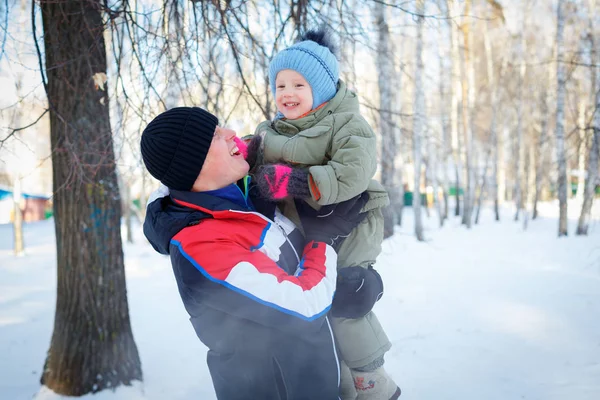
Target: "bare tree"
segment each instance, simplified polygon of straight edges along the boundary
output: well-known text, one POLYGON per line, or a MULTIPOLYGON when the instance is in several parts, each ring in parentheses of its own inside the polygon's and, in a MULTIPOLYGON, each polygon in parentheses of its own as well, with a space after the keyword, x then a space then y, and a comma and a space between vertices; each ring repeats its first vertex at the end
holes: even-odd
POLYGON ((23 216, 21 208, 21 177, 19 176, 14 177, 13 194, 13 202, 14 218, 13 222, 14 242, 14 254, 18 256, 22 255, 24 252, 23 225, 23 216))
MULTIPOLYGON (((500 145, 499 136, 497 132, 498 97, 497 92, 498 89, 495 74, 493 59, 493 51, 490 38, 489 29, 489 22, 482 23, 483 29, 483 34, 486 57, 486 67, 489 90, 490 90, 490 103, 491 109, 490 132, 491 142, 490 147, 492 154, 492 174, 493 178, 491 186, 494 202, 494 212, 496 221, 500 221, 499 204, 499 186, 498 177, 499 149, 500 145)), ((505 21, 501 7, 497 15, 503 21, 505 21)), ((476 217, 476 224, 478 219, 478 214, 476 217)), ((478 213, 479 215, 479 206, 478 213)))
MULTIPOLYGON (((468 22, 464 20, 461 26, 463 34, 464 44, 463 52, 464 54, 462 88, 462 116, 464 140, 465 156, 466 181, 465 194, 463 198, 464 208, 462 222, 467 228, 471 228, 474 197, 474 169, 472 164, 473 154, 473 130, 474 126, 473 119, 475 96, 475 70, 473 56, 473 20, 468 22)), ((470 16, 472 8, 472 0, 466 0, 465 15, 470 16)))
POLYGON ((100 1, 77 0, 65 1, 40 1, 44 33, 46 79, 45 85, 50 111, 54 193, 54 208, 57 249, 57 300, 54 330, 40 382, 59 394, 77 396, 141 380, 142 374, 138 352, 133 338, 129 317, 120 226, 121 211, 109 117, 106 77, 107 70, 102 5, 100 1))
POLYGON ((481 178, 481 183, 479 187, 479 192, 477 200, 475 219, 474 223, 478 225, 480 213, 484 196, 487 190, 488 185, 487 178, 489 165, 491 161, 493 164, 493 160, 491 160, 491 154, 493 151, 494 144, 493 135, 491 135, 489 148, 485 157, 484 166, 483 172, 481 178))
POLYGON ((440 201, 438 192, 439 188, 438 177, 438 154, 439 154, 436 143, 439 139, 435 135, 435 133, 430 131, 427 137, 427 156, 426 158, 427 172, 426 176, 433 189, 433 199, 434 205, 438 214, 440 227, 442 227, 444 223, 444 215, 440 201))
POLYGON ((381 181, 390 196, 390 205, 384 209, 384 237, 392 236, 397 220, 396 204, 399 202, 396 181, 396 170, 395 159, 397 151, 396 135, 392 111, 398 108, 394 101, 394 90, 396 86, 394 82, 394 64, 391 51, 390 35, 385 13, 386 9, 384 3, 376 2, 373 7, 373 12, 375 19, 375 26, 377 30, 377 57, 378 83, 380 103, 379 110, 379 124, 381 135, 381 181))
POLYGON ((417 12, 417 30, 416 55, 416 66, 414 78, 415 84, 415 94, 413 118, 413 141, 414 173, 413 207, 415 215, 415 233, 417 240, 424 241, 421 208, 421 190, 420 192, 422 159, 421 148, 421 139, 423 134, 424 120, 425 100, 423 78, 423 54, 424 6, 424 0, 417 0, 416 4, 417 12))
MULTIPOLYGON (((544 175, 545 156, 549 137, 548 129, 550 114, 550 109, 548 105, 549 101, 550 87, 547 87, 540 91, 539 101, 541 112, 541 117, 539 138, 537 146, 536 168, 535 177, 535 192, 533 200, 533 205, 532 220, 536 219, 538 215, 538 203, 541 197, 542 184, 544 175)), ((552 68, 548 67, 548 86, 552 83, 553 75, 552 68)))
POLYGON ((451 56, 452 64, 452 77, 450 109, 450 122, 453 154, 453 158, 455 169, 455 194, 456 198, 455 209, 455 216, 459 216, 461 211, 460 202, 462 167, 461 144, 458 125, 458 108, 460 92, 460 67, 461 61, 460 57, 458 25, 460 22, 460 13, 457 0, 447 0, 447 5, 450 28, 451 56))
POLYGON ((568 235, 567 220, 567 163, 565 149, 564 114, 566 83, 567 78, 566 73, 564 41, 563 37, 566 17, 565 8, 566 0, 558 0, 557 15, 557 34, 556 38, 557 50, 557 95, 556 118, 556 139, 558 170, 558 188, 559 210, 559 220, 558 237, 568 235))
MULTIPOLYGON (((446 92, 447 80, 445 58, 442 53, 442 44, 444 41, 446 32, 440 24, 438 32, 438 40, 439 84, 438 88, 439 92, 440 116, 440 122, 442 134, 440 150, 441 159, 440 162, 442 170, 442 180, 440 184, 442 193, 442 197, 444 204, 441 213, 440 226, 443 226, 444 222, 448 217, 449 209, 448 199, 449 185, 449 181, 448 170, 450 165, 449 160, 452 150, 450 136, 450 128, 448 118, 448 109, 446 105, 448 101, 448 97, 446 92)), ((445 2, 440 2, 439 6, 442 12, 448 14, 446 8, 445 2)))
POLYGON ((518 221, 520 212, 523 210, 524 201, 522 188, 523 184, 521 176, 524 162, 525 152, 523 141, 524 131, 525 127, 523 122, 525 109, 525 89, 526 67, 526 57, 527 48, 525 36, 527 23, 526 12, 526 2, 523 2, 523 14, 522 27, 520 39, 519 53, 520 67, 519 65, 518 88, 517 123, 516 136, 513 147, 514 167, 515 178, 514 179, 514 197, 516 212, 513 220, 518 221))
POLYGON ((584 92, 581 80, 578 85, 578 98, 579 96, 577 111, 578 116, 577 129, 579 133, 578 160, 576 196, 578 202, 582 202, 584 197, 584 189, 586 158, 586 151, 588 150, 587 141, 587 125, 586 120, 587 98, 589 94, 584 92))
POLYGON ((594 94, 595 104, 593 109, 592 132, 592 142, 589 150, 587 172, 582 208, 578 223, 576 235, 587 235, 591 214, 592 205, 595 194, 595 188, 598 181, 598 166, 600 154, 600 41, 595 34, 600 18, 597 14, 596 0, 588 0, 589 11, 591 16, 595 16, 595 20, 590 19, 588 37, 590 42, 591 54, 591 65, 590 70, 592 77, 592 90, 594 94))
POLYGON ((449 208, 448 199, 449 176, 448 175, 449 157, 452 152, 449 135, 449 129, 446 109, 444 106, 446 102, 444 64, 441 52, 439 50, 438 55, 440 75, 439 84, 439 96, 441 105, 441 119, 440 123, 442 132, 441 155, 442 181, 440 185, 441 187, 443 203, 443 208, 441 212, 440 224, 441 228, 448 217, 449 208))

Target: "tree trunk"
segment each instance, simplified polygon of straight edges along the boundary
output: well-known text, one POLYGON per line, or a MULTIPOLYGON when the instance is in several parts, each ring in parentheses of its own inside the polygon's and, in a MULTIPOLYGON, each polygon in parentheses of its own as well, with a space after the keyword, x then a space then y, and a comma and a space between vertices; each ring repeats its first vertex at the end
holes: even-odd
POLYGON ((183 30, 182 23, 185 19, 180 10, 180 4, 177 0, 170 2, 165 2, 163 8, 163 35, 166 39, 165 60, 166 64, 165 69, 165 84, 166 90, 164 104, 167 110, 181 105, 181 101, 184 87, 182 87, 181 75, 183 59, 182 52, 185 46, 183 42, 182 31, 183 30))
POLYGON ((434 205, 438 214, 440 227, 443 227, 444 221, 444 217, 438 194, 438 189, 439 189, 437 173, 438 167, 437 162, 438 153, 435 144, 435 138, 432 136, 430 136, 428 142, 428 174, 429 178, 428 179, 432 186, 433 190, 433 199, 434 205))
POLYGON ((547 92, 543 90, 541 102, 542 108, 541 130, 537 146, 537 153, 538 155, 535 160, 535 190, 532 208, 533 208, 532 215, 532 220, 536 219, 538 215, 538 211, 537 207, 541 196, 542 185, 544 172, 544 164, 545 158, 544 158, 546 143, 548 136, 547 129, 548 131, 548 122, 549 114, 547 105, 547 92))
POLYGON ((78 0, 60 2, 45 0, 40 2, 44 32, 45 58, 52 152, 55 226, 57 247, 57 297, 54 330, 40 382, 55 392, 63 395, 78 396, 142 379, 142 374, 138 352, 133 338, 129 317, 120 226, 121 210, 109 116, 107 86, 105 82, 107 68, 101 2, 78 0))
POLYGON ((499 205, 503 205, 506 201, 507 197, 507 188, 506 159, 506 151, 505 147, 506 139, 508 135, 506 126, 498 136, 498 199, 499 205))
MULTIPOLYGON (((591 211, 595 193, 595 188, 598 177, 598 162, 600 147, 600 122, 600 118, 596 116, 594 124, 595 125, 592 140, 592 145, 589 154, 588 173, 585 185, 584 199, 576 233, 578 235, 587 235, 588 231, 589 223, 591 219, 591 211)), ((600 100, 598 98, 597 107, 600 107, 600 100)), ((600 111, 596 111, 596 115, 600 114, 600 111)))
MULTIPOLYGON (((427 218, 428 219, 430 218, 430 214, 429 205, 427 194, 427 189, 430 185, 429 176, 430 178, 430 170, 429 159, 423 156, 422 161, 422 165, 424 166, 425 170, 423 176, 423 186, 425 189, 424 196, 425 200, 424 211, 427 218)), ((423 116, 423 121, 425 121, 425 116, 423 116)), ((422 142, 422 137, 421 139, 421 144, 422 142)))
POLYGON ((580 97, 578 107, 578 127, 579 135, 578 160, 577 182, 576 193, 575 195, 579 203, 583 203, 584 193, 585 169, 586 164, 585 159, 585 152, 590 150, 587 149, 586 130, 586 110, 587 106, 586 101, 586 94, 583 93, 583 90, 580 90, 580 97))
POLYGON ((421 195, 420 188, 422 159, 421 150, 421 140, 424 124, 423 118, 424 114, 425 102, 423 82, 423 41, 424 19, 423 15, 424 7, 424 0, 417 0, 417 12, 420 16, 417 17, 417 33, 415 83, 415 96, 413 118, 413 138, 414 172, 413 207, 415 215, 415 233, 417 240, 424 241, 423 231, 421 209, 421 195))
MULTIPOLYGON (((394 131, 397 153, 395 156, 395 171, 394 186, 397 193, 396 201, 394 205, 396 216, 396 224, 401 226, 404 206, 404 159, 402 144, 403 131, 402 130, 402 119, 396 115, 394 131)), ((393 90, 397 110, 403 110, 403 90, 393 90)), ((398 48, 396 48, 393 41, 391 43, 392 54, 397 54, 402 61, 404 52, 404 46, 400 43, 398 48)), ((402 86, 402 74, 395 69, 394 70, 392 75, 395 86, 401 88, 402 86)))
POLYGON ((523 196, 524 196, 523 219, 523 230, 527 230, 530 214, 530 210, 532 207, 532 198, 534 190, 535 184, 534 178, 535 172, 535 149, 534 142, 535 141, 531 140, 527 147, 527 151, 524 165, 525 171, 525 182, 523 196))
POLYGON ((141 178, 140 195, 140 211, 139 215, 140 217, 140 221, 144 221, 146 214, 146 209, 148 198, 147 192, 148 180, 147 173, 145 167, 142 162, 141 178))
POLYGON ((21 179, 19 176, 15 176, 14 179, 13 191, 14 217, 13 222, 14 244, 14 254, 17 256, 24 255, 23 223, 23 218, 21 206, 21 179))
POLYGON ((532 220, 537 219, 538 213, 537 207, 541 196, 542 185, 543 179, 544 154, 545 148, 545 142, 547 135, 547 118, 545 118, 548 114, 544 114, 545 116, 542 120, 542 126, 537 146, 537 156, 535 159, 535 186, 534 195, 532 203, 532 220))
POLYGON ((381 135, 381 182, 388 192, 390 199, 390 204, 384 211, 384 237, 391 236, 397 223, 396 206, 399 200, 396 180, 395 159, 397 151, 396 135, 393 118, 392 111, 399 108, 395 103, 393 90, 397 87, 394 83, 394 65, 392 57, 389 29, 386 20, 385 12, 386 6, 381 3, 374 3, 373 13, 375 18, 375 25, 378 33, 377 50, 377 60, 378 84, 380 101, 379 110, 379 123, 381 135))
MULTIPOLYGON (((577 235, 587 235, 588 231, 589 223, 591 219, 591 211, 595 193, 595 187, 598 180, 598 166, 600 154, 600 42, 594 35, 594 31, 590 32, 592 54, 591 58, 593 66, 591 67, 592 79, 592 89, 595 97, 592 140, 588 157, 587 177, 585 182, 584 197, 580 216, 577 229, 577 235)), ((590 30, 597 28, 600 20, 596 13, 596 1, 590 0, 590 15, 596 16, 596 21, 590 21, 590 30)))
POLYGON ((493 140, 486 155, 483 173, 477 203, 477 209, 474 223, 478 225, 482 202, 487 186, 487 180, 488 170, 493 149, 494 142, 493 140))
MULTIPOLYGON (((449 133, 446 108, 446 104, 447 98, 445 92, 446 70, 444 63, 444 59, 442 56, 441 51, 438 51, 439 71, 440 75, 439 84, 439 91, 441 110, 441 120, 442 140, 440 152, 441 156, 442 176, 441 189, 442 193, 443 207, 441 210, 440 227, 443 227, 445 221, 448 217, 448 211, 449 207, 448 202, 448 194, 449 178, 448 174, 449 160, 449 156, 451 152, 451 147, 449 139, 449 133)), ((444 37, 440 37, 440 43, 442 38, 444 37)))
POLYGON ((520 60, 521 64, 519 69, 518 102, 517 110, 518 114, 517 119, 517 124, 516 139, 513 150, 515 178, 514 185, 514 198, 516 210, 514 220, 518 221, 520 212, 523 210, 524 198, 522 191, 522 167, 524 163, 525 153, 523 142, 524 130, 523 123, 525 103, 524 99, 525 89, 526 61, 526 42, 525 38, 526 30, 526 17, 523 13, 523 21, 520 42, 520 60))
POLYGON ((128 243, 134 243, 132 228, 132 213, 131 190, 130 186, 122 177, 118 176, 120 185, 119 184, 120 189, 123 194, 122 208, 123 212, 123 219, 125 224, 126 234, 126 239, 128 243))
POLYGON ((452 152, 455 169, 455 194, 456 198, 455 209, 455 216, 461 215, 460 197, 462 169, 461 150, 461 146, 458 128, 458 106, 460 91, 460 57, 457 22, 453 18, 459 18, 460 13, 458 9, 457 0, 447 0, 447 4, 450 29, 451 53, 452 66, 450 114, 450 120, 452 144, 452 152))
POLYGON ((568 232, 567 221, 567 163, 565 151, 564 115, 566 84, 566 64, 562 62, 565 54, 563 38, 565 22, 566 17, 564 12, 565 4, 565 0, 558 0, 557 19, 557 34, 556 38, 557 48, 557 96, 556 119, 556 141, 558 168, 558 178, 559 220, 558 237, 567 236, 568 232))
MULTIPOLYGON (((492 48, 489 35, 488 22, 483 22, 483 28, 484 44, 486 56, 486 62, 488 82, 490 90, 491 116, 490 126, 491 148, 492 175, 491 190, 494 201, 494 212, 496 221, 500 221, 499 204, 499 186, 498 177, 499 149, 500 143, 497 132, 497 120, 498 100, 496 82, 494 71, 492 48)), ((475 222, 477 223, 479 212, 479 205, 475 222)), ((486 158, 486 167, 488 162, 486 158)))
MULTIPOLYGON (((462 115, 465 155, 466 179, 466 184, 465 193, 463 199, 464 208, 462 222, 467 228, 471 228, 474 197, 474 169, 472 164, 473 152, 473 130, 474 126, 473 119, 475 94, 474 90, 475 88, 474 63, 472 57, 473 45, 471 20, 470 22, 463 21, 462 27, 464 39, 464 64, 462 86, 463 99, 462 104, 462 115)), ((465 15, 470 15, 472 7, 472 0, 466 0, 465 15)))

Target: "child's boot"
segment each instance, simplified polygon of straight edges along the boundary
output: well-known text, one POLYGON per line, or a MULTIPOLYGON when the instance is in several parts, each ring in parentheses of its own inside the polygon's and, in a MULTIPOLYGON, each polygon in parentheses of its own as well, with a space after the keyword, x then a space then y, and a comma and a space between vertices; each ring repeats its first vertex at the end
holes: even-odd
POLYGON ((351 373, 349 368, 342 359, 340 367, 341 371, 340 384, 340 396, 341 400, 357 400, 357 392, 354 385, 353 377, 351 373))
POLYGON ((354 384, 358 394, 357 400, 395 400, 400 397, 401 391, 399 387, 387 373, 382 366, 373 371, 365 372, 351 370, 354 381, 354 384))

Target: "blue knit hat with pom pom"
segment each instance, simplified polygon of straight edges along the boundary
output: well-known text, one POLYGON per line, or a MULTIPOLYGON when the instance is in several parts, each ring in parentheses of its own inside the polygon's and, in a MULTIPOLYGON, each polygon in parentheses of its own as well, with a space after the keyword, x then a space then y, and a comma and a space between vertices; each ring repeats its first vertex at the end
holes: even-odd
POLYGON ((322 28, 315 31, 309 31, 302 37, 300 41, 278 53, 271 62, 269 68, 269 79, 273 96, 276 91, 276 77, 279 72, 286 69, 294 70, 304 77, 312 89, 313 101, 313 109, 333 98, 337 91, 337 85, 339 78, 339 68, 338 61, 335 55, 335 48, 331 42, 326 31, 322 28))

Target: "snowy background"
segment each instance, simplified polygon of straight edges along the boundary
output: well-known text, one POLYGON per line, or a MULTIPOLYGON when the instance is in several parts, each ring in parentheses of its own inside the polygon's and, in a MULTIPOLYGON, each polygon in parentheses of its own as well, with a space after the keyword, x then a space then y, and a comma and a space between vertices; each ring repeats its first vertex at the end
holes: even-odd
MULTIPOLYGON (((377 266, 385 281, 386 293, 375 309, 393 344, 386 358, 387 369, 403 389, 402 399, 515 400, 596 400, 600 399, 600 215, 597 203, 589 237, 557 238, 557 203, 542 204, 542 218, 529 223, 528 229, 512 221, 512 210, 504 209, 503 222, 495 222, 491 212, 484 210, 480 224, 469 231, 452 219, 440 230, 435 216, 425 220, 427 243, 417 243, 412 232, 412 209, 405 209, 403 226, 385 244, 377 266)), ((134 336, 139 349, 145 381, 134 386, 87 396, 86 400, 209 400, 215 398, 205 361, 206 349, 195 336, 179 297, 168 259, 153 252, 137 227, 135 245, 124 243, 129 304, 134 336)), ((12 226, 0 224, 0 400, 46 400, 62 398, 40 387, 39 381, 53 327, 56 283, 54 220, 25 224, 26 256, 15 258, 12 254, 12 226)), ((574 232, 579 208, 570 203, 569 233, 574 232)))

